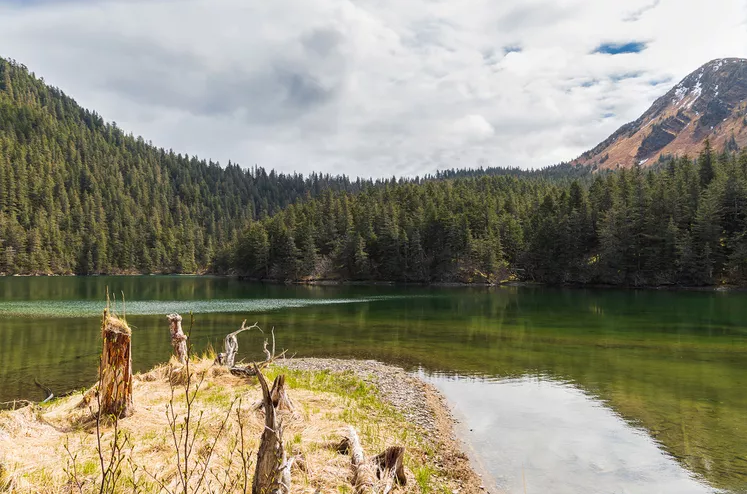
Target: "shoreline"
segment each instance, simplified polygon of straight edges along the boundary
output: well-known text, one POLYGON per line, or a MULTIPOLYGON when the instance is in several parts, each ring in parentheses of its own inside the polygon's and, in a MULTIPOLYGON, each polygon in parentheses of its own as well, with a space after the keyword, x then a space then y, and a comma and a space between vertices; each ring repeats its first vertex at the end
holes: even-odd
POLYGON ((712 285, 694 286, 670 284, 662 285, 618 285, 590 283, 575 283, 553 284, 540 282, 512 280, 492 283, 478 282, 417 282, 373 280, 366 281, 329 279, 303 280, 257 279, 234 274, 220 274, 207 272, 192 273, 116 273, 80 275, 72 273, 58 274, 54 273, 8 274, 0 273, 0 278, 80 278, 119 277, 123 278, 134 277, 188 277, 235 279, 242 282, 274 285, 335 287, 340 286, 380 286, 403 287, 466 288, 536 287, 543 288, 604 290, 647 291, 698 292, 747 292, 747 286, 733 285, 712 285))
POLYGON ((339 373, 352 372, 365 382, 377 388, 382 398, 403 413, 409 422, 422 429, 427 437, 434 442, 441 456, 435 459, 437 464, 450 464, 461 482, 459 494, 473 493, 500 494, 485 467, 464 438, 463 427, 452 411, 452 406, 445 397, 436 387, 399 367, 372 360, 321 358, 298 358, 283 362, 281 366, 286 368, 305 371, 313 371, 326 370, 339 373))
MULTIPOLYGON (((349 425, 358 430, 367 456, 393 445, 404 445, 407 486, 394 490, 408 492, 432 491, 463 494, 498 493, 492 486, 485 486, 460 439, 457 424, 445 399, 436 388, 401 368, 374 361, 308 358, 277 360, 263 372, 269 379, 285 373, 288 392, 297 409, 283 416, 285 449, 304 458, 304 470, 294 472, 292 492, 329 492, 350 487, 350 457, 337 452, 335 445, 349 425)), ((74 481, 94 489, 99 478, 96 421, 92 420, 93 408, 79 406, 92 389, 84 393, 80 392, 45 403, 33 403, 15 410, 0 411, 0 491, 8 488, 12 492, 62 494, 71 485, 70 462, 78 462, 80 479, 74 481)), ((174 476, 173 447, 169 446, 169 423, 163 407, 174 406, 174 387, 184 385, 174 383, 174 370, 184 369, 173 362, 162 364, 147 372, 133 375, 134 414, 118 421, 120 431, 130 438, 132 447, 127 460, 136 465, 160 465, 164 483, 174 476)), ((190 373, 205 381, 196 402, 204 428, 215 431, 228 410, 245 421, 240 433, 246 436, 248 451, 254 451, 264 426, 263 414, 252 405, 260 394, 256 377, 235 376, 225 367, 213 365, 214 356, 191 360, 190 373)), ((220 437, 218 459, 234 454, 229 445, 231 437, 220 437)), ((123 468, 122 478, 132 482, 149 482, 141 473, 123 468)), ((101 443, 108 445, 117 429, 108 424, 102 428, 101 443)), ((175 396, 177 415, 184 412, 183 391, 175 396)), ((140 492, 162 492, 152 486, 140 492)))

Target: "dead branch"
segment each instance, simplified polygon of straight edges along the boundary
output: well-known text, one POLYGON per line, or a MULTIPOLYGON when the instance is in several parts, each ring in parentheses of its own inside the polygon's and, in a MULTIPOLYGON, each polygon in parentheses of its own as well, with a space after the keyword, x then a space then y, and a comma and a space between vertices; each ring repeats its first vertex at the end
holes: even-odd
POLYGON ((241 326, 238 330, 228 334, 224 339, 224 352, 218 354, 216 361, 218 364, 233 368, 235 363, 235 358, 238 351, 238 344, 237 335, 244 331, 247 331, 253 329, 258 329, 262 331, 257 322, 255 322, 251 327, 246 327, 246 320, 244 320, 241 326))
POLYGON ((187 355, 187 338, 182 329, 182 316, 176 313, 171 314, 166 316, 169 321, 171 340, 172 345, 174 350, 174 354, 182 365, 186 363, 187 355))
POLYGON ((34 382, 36 386, 43 390, 46 394, 47 398, 42 401, 41 404, 47 403, 48 402, 54 398, 54 394, 50 388, 42 384, 34 377, 34 382))
POLYGON ((265 425, 257 455, 257 459, 251 494, 288 494, 290 490, 290 473, 293 459, 287 460, 282 438, 282 425, 277 419, 270 392, 266 379, 255 364, 255 370, 261 384, 265 414, 265 425))
POLYGON ((266 362, 271 360, 272 358, 272 353, 267 349, 268 341, 266 338, 264 341, 263 348, 263 350, 266 356, 266 362))
MULTIPOLYGON (((272 346, 270 351, 268 348, 269 342, 266 338, 263 343, 263 350, 265 354, 265 360, 261 362, 257 362, 244 366, 240 366, 230 365, 230 372, 236 376, 251 377, 256 376, 255 367, 261 370, 272 364, 276 359, 284 358, 288 350, 283 350, 279 355, 275 355, 276 343, 273 326, 271 331, 272 341, 272 346)), ((224 354, 222 353, 217 356, 220 364, 224 354)), ((262 331, 256 324, 249 328, 244 329, 251 329, 254 327, 262 331)), ((262 405, 260 400, 256 406, 256 408, 261 408, 262 405)), ((226 339, 231 336, 229 334, 226 339)))

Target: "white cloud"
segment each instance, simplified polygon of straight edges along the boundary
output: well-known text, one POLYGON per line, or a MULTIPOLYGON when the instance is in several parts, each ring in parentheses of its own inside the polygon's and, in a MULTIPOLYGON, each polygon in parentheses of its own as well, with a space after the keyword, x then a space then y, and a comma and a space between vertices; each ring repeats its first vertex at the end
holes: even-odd
POLYGON ((743 0, 712 0, 706 10, 695 0, 639 0, 602 2, 591 0, 513 0, 509 1, 383 0, 235 0, 12 2, 0 0, 0 55, 18 60, 104 117, 158 145, 201 157, 291 171, 320 171, 368 176, 429 173, 439 168, 491 165, 538 167, 574 158, 638 115, 680 78, 714 57, 747 56, 747 7, 743 0), (633 41, 647 43, 644 52, 611 56, 592 52, 603 43, 624 44, 633 41))
POLYGON ((495 131, 492 125, 481 115, 471 114, 458 119, 454 123, 451 130, 455 135, 462 138, 466 141, 482 141, 494 135, 495 131))

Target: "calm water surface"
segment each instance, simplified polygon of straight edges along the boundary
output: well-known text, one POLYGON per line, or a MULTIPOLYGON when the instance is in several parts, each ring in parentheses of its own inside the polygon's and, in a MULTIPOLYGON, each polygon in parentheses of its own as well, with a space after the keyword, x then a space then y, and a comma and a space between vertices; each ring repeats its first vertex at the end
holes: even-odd
MULTIPOLYGON (((90 384, 95 379, 99 345, 99 320, 106 286, 117 295, 117 308, 134 328, 133 355, 135 370, 146 370, 171 354, 165 314, 195 312, 194 340, 197 347, 217 346, 224 335, 238 327, 243 319, 276 329, 279 345, 300 356, 327 356, 369 358, 400 364, 432 381, 446 394, 463 420, 464 432, 495 484, 510 493, 747 493, 747 293, 564 290, 539 288, 499 288, 291 287, 249 284, 227 279, 190 277, 100 277, 92 278, 0 278, 0 402, 20 398, 41 399, 43 394, 34 384, 35 377, 58 393, 90 384)), ((260 333, 241 334, 240 349, 244 359, 262 358, 260 333)))

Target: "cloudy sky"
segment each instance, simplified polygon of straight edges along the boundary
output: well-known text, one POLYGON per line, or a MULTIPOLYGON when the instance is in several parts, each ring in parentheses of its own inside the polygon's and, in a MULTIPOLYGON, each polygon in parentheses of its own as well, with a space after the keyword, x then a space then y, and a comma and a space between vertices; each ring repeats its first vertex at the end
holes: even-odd
POLYGON ((634 119, 681 78, 714 57, 747 57, 747 0, 141 0, 0 0, 0 57, 13 58, 120 127, 164 147, 202 157, 288 171, 319 171, 366 176, 416 175, 450 167, 499 166, 541 167, 573 158, 598 143, 625 122, 634 119))

